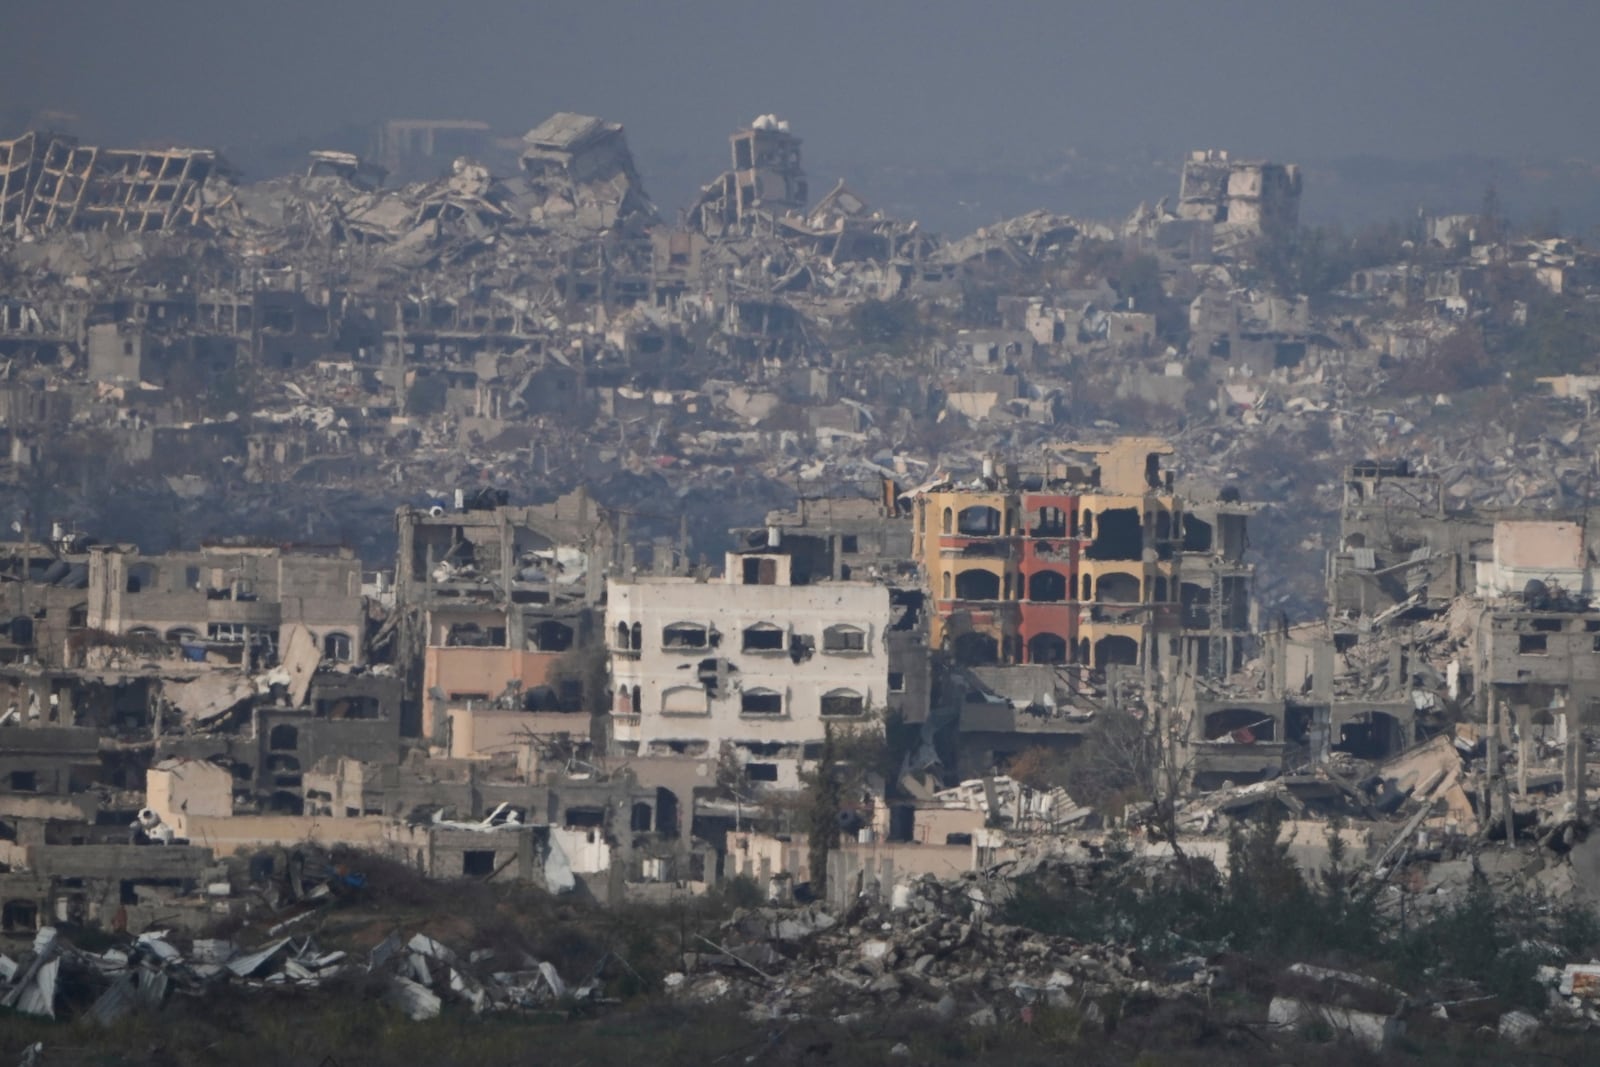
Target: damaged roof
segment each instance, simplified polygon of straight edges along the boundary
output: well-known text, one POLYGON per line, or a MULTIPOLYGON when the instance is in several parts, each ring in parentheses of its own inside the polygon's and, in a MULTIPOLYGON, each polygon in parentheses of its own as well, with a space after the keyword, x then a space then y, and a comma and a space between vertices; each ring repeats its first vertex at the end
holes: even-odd
POLYGON ((598 117, 568 112, 557 112, 524 135, 524 142, 536 148, 558 151, 573 151, 605 134, 620 131, 623 127, 618 123, 607 122, 598 117))

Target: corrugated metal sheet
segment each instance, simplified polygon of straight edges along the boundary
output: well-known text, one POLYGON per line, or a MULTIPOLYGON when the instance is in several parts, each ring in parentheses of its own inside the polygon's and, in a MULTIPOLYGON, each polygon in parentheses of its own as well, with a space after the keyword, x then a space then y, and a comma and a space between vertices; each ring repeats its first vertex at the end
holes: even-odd
POLYGON ((1374 549, 1368 548, 1357 548, 1352 550, 1354 565, 1357 570, 1371 571, 1376 569, 1376 553, 1374 549))

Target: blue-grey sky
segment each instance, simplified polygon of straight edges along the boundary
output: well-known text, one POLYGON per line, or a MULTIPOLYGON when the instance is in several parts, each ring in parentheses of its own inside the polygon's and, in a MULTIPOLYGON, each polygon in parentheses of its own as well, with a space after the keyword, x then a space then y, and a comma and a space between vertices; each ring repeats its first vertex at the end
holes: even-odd
POLYGON ((1113 0, 1036 2, 913 0, 610 2, 606 0, 272 0, 6 0, 0 35, 0 112, 15 124, 50 110, 75 115, 81 132, 107 140, 205 143, 223 147, 284 142, 386 117, 481 118, 503 133, 526 130, 554 110, 580 110, 623 121, 641 160, 688 154, 709 176, 724 163, 726 132, 765 111, 788 117, 807 143, 807 157, 840 172, 853 164, 1006 162, 1150 149, 1170 159, 1195 146, 1288 160, 1368 153, 1415 158, 1467 153, 1508 157, 1600 158, 1593 57, 1600 39, 1600 4, 1590 0, 1113 0))

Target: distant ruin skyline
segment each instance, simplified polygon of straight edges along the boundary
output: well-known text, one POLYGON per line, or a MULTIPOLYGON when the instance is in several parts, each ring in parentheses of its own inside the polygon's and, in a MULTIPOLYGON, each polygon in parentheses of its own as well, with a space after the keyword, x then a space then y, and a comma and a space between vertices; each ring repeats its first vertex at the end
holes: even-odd
POLYGON ((232 145, 286 141, 390 117, 481 118, 503 132, 521 131, 555 110, 576 110, 620 121, 646 156, 672 150, 718 157, 728 130, 761 112, 781 113, 825 157, 842 161, 1012 159, 1025 163, 1072 149, 1113 151, 1226 146, 1238 154, 1276 157, 1374 153, 1414 159, 1459 153, 1578 156, 1600 155, 1592 125, 1585 121, 1589 45, 1600 26, 1600 9, 1576 3, 1499 4, 1426 0, 1397 7, 1373 2, 1279 5, 1257 3, 1003 6, 993 10, 941 3, 851 5, 829 0, 775 12, 709 0, 687 9, 602 3, 480 4, 467 9, 402 0, 237 7, 159 0, 135 6, 13 1, 0 51, 0 95, 11 118, 52 112, 76 116, 86 133, 104 138, 232 145))

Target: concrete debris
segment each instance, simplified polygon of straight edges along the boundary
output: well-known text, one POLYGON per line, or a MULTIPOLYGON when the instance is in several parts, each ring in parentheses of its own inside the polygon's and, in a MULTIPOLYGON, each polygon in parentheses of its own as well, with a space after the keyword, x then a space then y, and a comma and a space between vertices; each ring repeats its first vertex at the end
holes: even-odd
POLYGON ((515 970, 494 966, 493 953, 466 960, 437 940, 418 932, 406 944, 409 954, 398 954, 399 934, 394 934, 374 952, 365 967, 355 966, 344 950, 323 951, 311 937, 281 939, 245 953, 229 942, 197 939, 186 952, 164 937, 142 935, 98 952, 85 951, 63 941, 52 927, 40 931, 32 958, 5 979, 0 1004, 26 1014, 57 1017, 56 986, 70 975, 75 990, 84 985, 98 992, 82 1013, 90 1020, 105 1027, 132 1013, 158 1013, 171 994, 205 998, 224 986, 265 994, 277 989, 337 989, 351 986, 361 974, 384 977, 386 1000, 414 1020, 437 1017, 446 1002, 462 1003, 475 1013, 540 1008, 598 997, 593 977, 573 987, 548 962, 525 958, 515 970))
POLYGON ((1526 1042, 1540 1027, 1539 1019, 1528 1013, 1520 1010, 1506 1013, 1500 1017, 1497 1028, 1498 1035, 1503 1039, 1518 1044, 1526 1042))
POLYGON ((1004 1018, 1013 1020, 1029 1005, 1081 1006, 1108 996, 1173 997, 1201 996, 1213 973, 1203 964, 1174 983, 1162 975, 1145 974, 1125 951, 1114 946, 1081 944, 987 921, 961 886, 925 878, 907 886, 913 895, 909 908, 891 909, 879 902, 858 905, 841 921, 815 909, 739 913, 722 929, 714 951, 686 956, 686 970, 668 983, 673 995, 692 1000, 736 999, 756 1018, 771 1019, 800 1014, 855 1014, 921 1006, 948 1017, 960 1013, 975 1025, 993 1025, 1004 1018))
POLYGON ((442 999, 429 990, 426 985, 403 976, 396 976, 393 980, 387 995, 389 1000, 414 1021, 434 1018, 441 1012, 442 999))
POLYGON ((1336 1034, 1374 1052, 1383 1051, 1391 1047, 1405 1032, 1404 1023, 1393 1017, 1331 1005, 1318 1004, 1282 997, 1274 997, 1270 1003, 1268 1011, 1268 1023, 1276 1027, 1297 1028, 1318 1024, 1326 1027, 1336 1034))
POLYGON ((935 793, 933 799, 944 807, 976 811, 995 824, 1022 829, 1062 829, 1090 817, 1093 810, 1076 804, 1063 788, 1058 787, 1045 791, 1031 789, 1006 776, 966 781, 953 788, 935 793))

